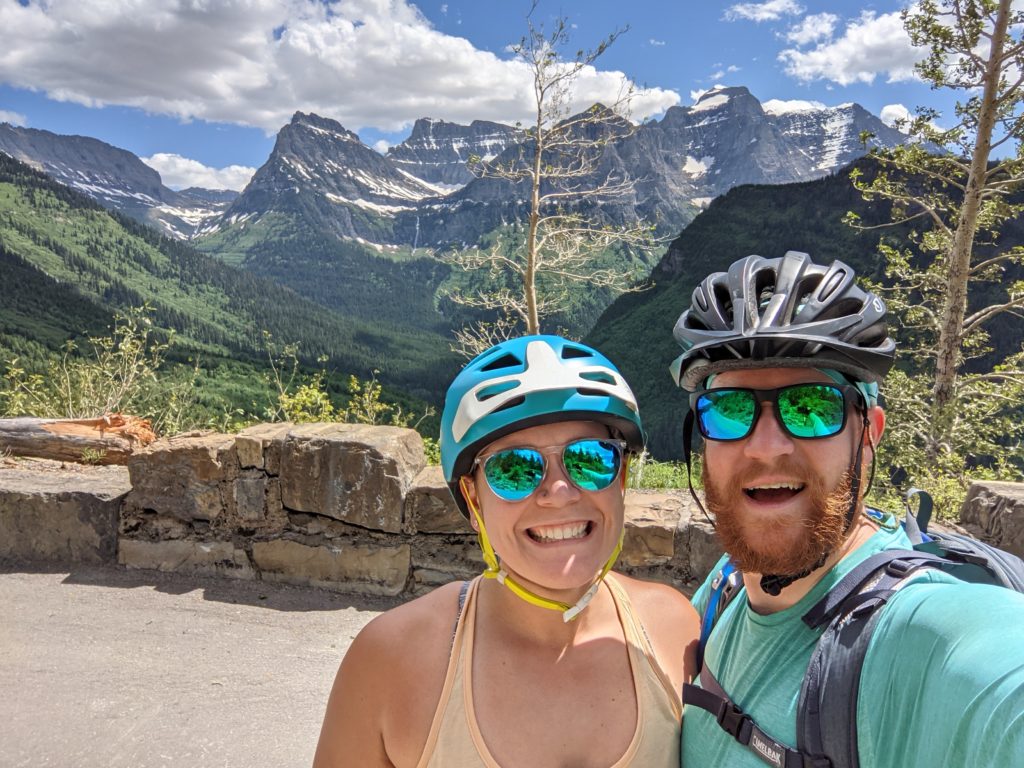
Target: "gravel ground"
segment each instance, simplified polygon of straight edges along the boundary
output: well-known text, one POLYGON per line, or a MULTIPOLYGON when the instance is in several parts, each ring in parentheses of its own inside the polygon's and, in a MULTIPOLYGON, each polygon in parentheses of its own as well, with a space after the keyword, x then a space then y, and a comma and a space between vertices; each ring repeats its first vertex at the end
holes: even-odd
POLYGON ((45 572, 32 572, 0 567, 0 765, 4 768, 105 768, 310 766, 326 700, 338 664, 353 637, 365 623, 394 603, 304 588, 95 567, 45 572))

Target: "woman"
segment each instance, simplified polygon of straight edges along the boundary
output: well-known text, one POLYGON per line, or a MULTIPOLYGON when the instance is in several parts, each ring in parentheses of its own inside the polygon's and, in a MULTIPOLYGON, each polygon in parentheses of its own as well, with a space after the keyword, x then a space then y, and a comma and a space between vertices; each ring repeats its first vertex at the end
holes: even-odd
POLYGON ((330 698, 314 765, 411 768, 538 768, 567 766, 677 768, 679 763, 680 689, 691 673, 699 620, 687 600, 670 587, 608 573, 621 548, 624 526, 624 495, 629 458, 642 449, 642 428, 633 394, 613 363, 592 348, 554 336, 532 336, 503 342, 469 362, 448 390, 442 418, 441 463, 456 502, 477 532, 487 569, 471 583, 452 583, 375 618, 356 637, 342 663, 330 698))

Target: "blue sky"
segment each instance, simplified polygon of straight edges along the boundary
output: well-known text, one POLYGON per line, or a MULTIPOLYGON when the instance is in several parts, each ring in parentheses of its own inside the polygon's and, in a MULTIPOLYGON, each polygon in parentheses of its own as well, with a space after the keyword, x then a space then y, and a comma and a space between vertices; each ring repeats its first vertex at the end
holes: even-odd
MULTIPOLYGON (((511 122, 529 119, 529 79, 507 51, 525 32, 529 0, 215 0, 0 0, 0 121, 62 133, 92 136, 134 152, 160 171, 169 186, 240 187, 270 153, 276 132, 297 109, 334 118, 379 150, 404 139, 415 119, 426 116, 465 123, 475 118, 511 122)), ((541 0, 532 19, 542 25, 561 12, 572 23, 572 46, 589 49, 614 29, 630 27, 579 82, 578 105, 610 97, 623 75, 639 86, 633 117, 657 117, 670 106, 692 104, 696 94, 716 84, 747 86, 759 100, 814 101, 830 106, 853 101, 886 118, 921 104, 952 112, 952 98, 913 79, 911 66, 919 53, 910 47, 897 15, 905 0, 856 1, 768 0, 761 2, 700 2, 696 0, 541 0)))

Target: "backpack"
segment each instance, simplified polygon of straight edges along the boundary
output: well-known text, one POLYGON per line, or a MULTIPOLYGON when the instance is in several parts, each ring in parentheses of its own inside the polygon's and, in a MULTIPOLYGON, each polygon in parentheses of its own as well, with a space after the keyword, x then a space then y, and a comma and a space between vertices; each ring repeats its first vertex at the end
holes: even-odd
MULTIPOLYGON (((769 765, 779 768, 858 768, 856 715, 860 676, 867 648, 884 606, 906 580, 922 568, 938 568, 964 581, 997 585, 1024 593, 1024 560, 992 546, 958 533, 927 532, 933 505, 930 495, 914 488, 906 493, 907 513, 903 526, 914 547, 910 550, 885 550, 866 559, 849 573, 801 618, 811 629, 823 629, 805 673, 797 708, 797 746, 793 749, 770 736, 725 693, 703 661, 704 649, 716 621, 743 585, 740 572, 731 561, 726 563, 712 581, 709 599, 702 619, 697 658, 701 686, 684 684, 683 702, 711 712, 720 727, 769 765), (915 495, 919 497, 918 511, 914 514, 910 502, 915 495)), ((867 513, 879 521, 884 515, 871 509, 867 513)))

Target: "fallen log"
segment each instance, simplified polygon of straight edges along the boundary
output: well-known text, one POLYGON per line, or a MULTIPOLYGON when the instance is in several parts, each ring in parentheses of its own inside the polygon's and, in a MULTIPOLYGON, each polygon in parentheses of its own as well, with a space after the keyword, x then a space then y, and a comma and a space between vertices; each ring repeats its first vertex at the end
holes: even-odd
POLYGON ((120 414, 109 414, 96 419, 52 419, 25 417, 0 420, 0 453, 8 452, 13 455, 95 464, 125 464, 131 454, 157 438, 148 420, 120 414))

